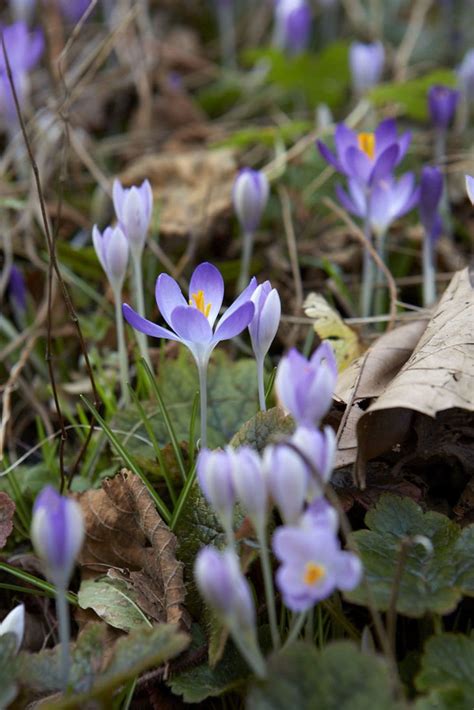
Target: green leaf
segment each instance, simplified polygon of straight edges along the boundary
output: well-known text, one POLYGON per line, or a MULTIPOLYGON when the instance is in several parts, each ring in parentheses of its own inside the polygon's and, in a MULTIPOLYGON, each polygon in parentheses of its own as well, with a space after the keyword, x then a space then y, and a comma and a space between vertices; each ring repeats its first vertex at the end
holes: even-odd
POLYGON ((336 42, 324 48, 318 55, 303 53, 294 57, 289 57, 284 53, 276 49, 250 50, 244 54, 249 61, 258 62, 267 60, 269 67, 266 80, 288 91, 302 93, 310 105, 314 107, 321 103, 325 103, 333 110, 342 106, 347 97, 350 81, 348 58, 348 44, 344 42, 336 42))
POLYGON ((90 608, 109 625, 122 630, 127 631, 147 625, 147 618, 140 609, 134 597, 134 592, 126 582, 118 579, 112 580, 104 577, 94 580, 83 580, 78 593, 79 606, 84 609, 90 608))
POLYGON ((245 445, 251 446, 261 452, 266 445, 282 437, 287 436, 292 434, 295 428, 294 420, 289 416, 285 415, 280 408, 276 407, 264 412, 259 412, 242 426, 232 439, 230 445, 234 447, 245 445))
POLYGON ((15 680, 15 672, 16 636, 11 633, 7 633, 0 636, 0 708, 7 708, 17 695, 17 684, 15 680))
POLYGON ((474 707, 474 638, 452 633, 445 633, 430 638, 426 644, 420 670, 415 682, 417 688, 421 691, 434 691, 426 698, 421 700, 417 708, 435 708, 461 710, 474 707), (440 703, 437 707, 435 701, 440 703))
POLYGON ((291 123, 287 123, 280 126, 250 126, 236 131, 229 136, 221 140, 215 142, 212 147, 233 147, 241 149, 247 148, 256 144, 270 147, 274 146, 276 141, 280 141, 286 145, 294 143, 298 138, 312 130, 313 124, 308 121, 292 121, 291 123))
POLYGON ((302 642, 298 642, 271 657, 268 664, 268 674, 266 678, 253 684, 247 700, 247 709, 252 710, 287 710, 292 707, 302 710, 365 710, 369 708, 389 710, 403 707, 394 700, 388 670, 384 662, 380 657, 364 654, 351 642, 335 642, 318 651, 315 647, 302 642))
POLYGON ((439 69, 422 77, 398 83, 384 83, 373 88, 370 92, 369 97, 374 104, 381 107, 391 104, 396 106, 397 113, 419 121, 426 121, 428 117, 428 111, 427 94, 430 87, 436 84, 442 84, 455 87, 457 82, 455 73, 447 69, 439 69))
MULTIPOLYGON (((401 577, 397 605, 397 612, 410 617, 420 617, 429 612, 445 614, 454 610, 463 595, 474 595, 474 571, 472 563, 474 556, 474 526, 469 526, 462 530, 445 516, 435 512, 423 513, 422 509, 410 499, 385 494, 379 501, 375 508, 366 515, 365 522, 369 530, 362 530, 352 534, 359 548, 363 565, 378 609, 386 611, 390 603, 395 571, 399 559, 401 542, 418 535, 427 537, 433 547, 432 555, 420 544, 411 544, 401 577)), ((367 601, 363 584, 355 590, 344 595, 353 602, 365 605, 367 601)))

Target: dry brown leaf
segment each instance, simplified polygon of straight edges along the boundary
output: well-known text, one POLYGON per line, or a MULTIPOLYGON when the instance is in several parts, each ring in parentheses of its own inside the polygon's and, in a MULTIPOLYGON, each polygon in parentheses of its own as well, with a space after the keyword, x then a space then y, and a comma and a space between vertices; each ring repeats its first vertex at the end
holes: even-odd
POLYGON ((183 566, 176 558, 176 538, 159 515, 146 488, 137 476, 124 469, 118 475, 103 482, 102 489, 85 491, 79 498, 85 521, 86 538, 79 561, 82 566, 83 576, 89 578, 106 574, 110 569, 110 576, 121 576, 132 584, 143 610, 158 622, 180 623, 188 628, 190 620, 184 607, 185 591, 183 576, 183 566))
POLYGON ((166 237, 180 237, 188 239, 190 235, 197 236, 204 234, 215 221, 231 209, 232 188, 237 168, 234 152, 228 148, 210 151, 201 150, 146 156, 131 165, 119 178, 126 185, 136 184, 148 178, 152 186, 155 200, 160 206, 160 234, 166 237))
POLYGON ((4 547, 10 534, 11 534, 13 527, 13 518, 16 506, 14 502, 6 492, 0 492, 0 550, 4 547))

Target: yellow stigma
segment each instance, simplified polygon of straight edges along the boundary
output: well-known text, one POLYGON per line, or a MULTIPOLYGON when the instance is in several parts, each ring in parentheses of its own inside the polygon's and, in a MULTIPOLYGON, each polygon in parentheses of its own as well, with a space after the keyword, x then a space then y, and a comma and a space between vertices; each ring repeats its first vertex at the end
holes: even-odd
POLYGON ((374 133, 367 133, 363 132, 358 134, 358 145, 359 149, 365 153, 370 160, 373 160, 375 156, 375 148, 376 142, 374 133))
POLYGON ((208 317, 211 307, 211 303, 205 304, 204 294, 203 290, 199 290, 197 293, 193 294, 189 302, 191 306, 195 305, 195 307, 207 317, 208 317), (192 303, 194 299, 194 304, 192 303))
POLYGON ((324 578, 326 574, 326 570, 324 566, 313 562, 308 562, 305 567, 303 579, 305 584, 310 586, 314 586, 324 578))

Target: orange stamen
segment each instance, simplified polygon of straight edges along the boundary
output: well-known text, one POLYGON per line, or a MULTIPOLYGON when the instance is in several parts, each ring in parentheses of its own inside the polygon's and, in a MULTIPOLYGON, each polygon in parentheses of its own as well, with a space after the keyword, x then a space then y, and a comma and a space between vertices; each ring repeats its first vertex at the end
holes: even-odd
POLYGON ((358 145, 359 149, 365 153, 370 160, 373 160, 375 156, 375 148, 376 144, 375 137, 374 133, 368 133, 364 132, 358 134, 358 145))
POLYGON ((303 579, 305 584, 311 586, 315 585, 324 578, 326 574, 326 570, 324 566, 313 562, 308 562, 305 567, 304 575, 303 579))
POLYGON ((195 305, 195 307, 207 317, 208 317, 211 307, 211 303, 205 304, 204 294, 203 290, 199 290, 197 293, 193 294, 189 302, 191 306, 195 305), (194 299, 194 304, 192 303, 194 299))

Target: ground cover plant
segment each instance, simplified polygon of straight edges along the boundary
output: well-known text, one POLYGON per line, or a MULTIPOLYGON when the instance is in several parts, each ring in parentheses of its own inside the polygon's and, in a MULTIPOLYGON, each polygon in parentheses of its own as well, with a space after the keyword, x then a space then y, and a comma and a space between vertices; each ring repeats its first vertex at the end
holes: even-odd
POLYGON ((0 708, 177 708, 467 710, 474 706, 474 466, 474 299, 469 260, 474 232, 474 33, 470 0, 265 0, 11 0, 0 7, 0 397, 0 708))

